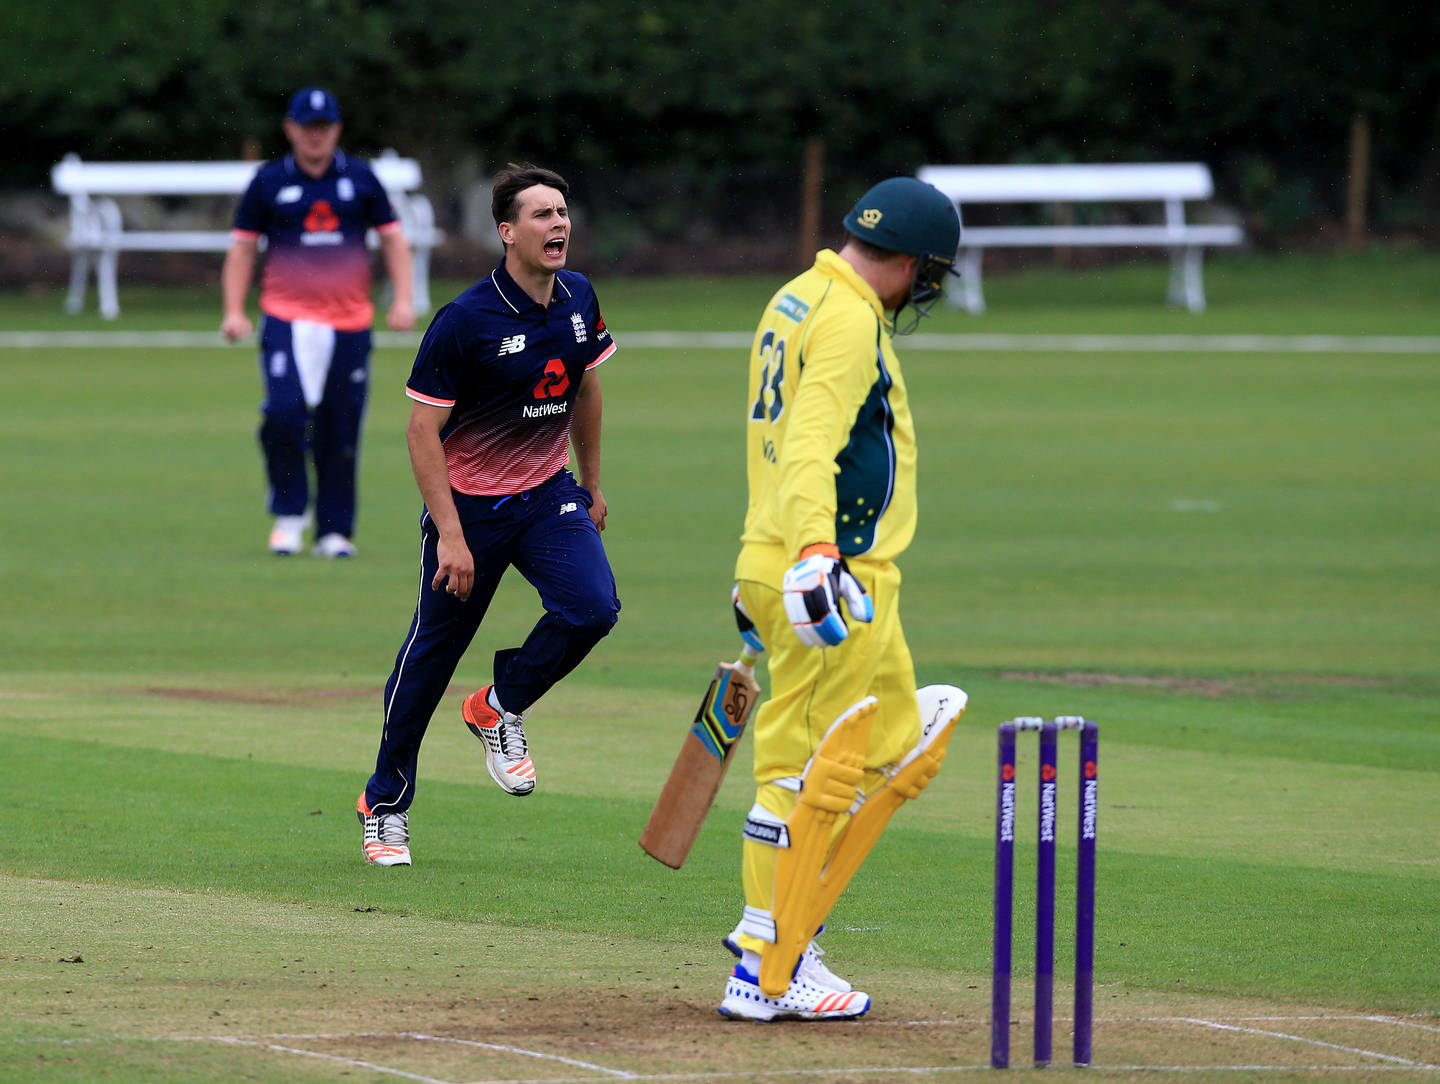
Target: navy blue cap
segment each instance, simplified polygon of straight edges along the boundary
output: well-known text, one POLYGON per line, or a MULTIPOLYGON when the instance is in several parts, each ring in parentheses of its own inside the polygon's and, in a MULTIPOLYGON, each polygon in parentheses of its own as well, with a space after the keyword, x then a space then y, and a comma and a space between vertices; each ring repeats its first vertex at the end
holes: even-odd
POLYGON ((316 87, 307 87, 297 92, 291 100, 285 117, 300 124, 323 123, 339 123, 342 118, 338 101, 328 90, 316 87))

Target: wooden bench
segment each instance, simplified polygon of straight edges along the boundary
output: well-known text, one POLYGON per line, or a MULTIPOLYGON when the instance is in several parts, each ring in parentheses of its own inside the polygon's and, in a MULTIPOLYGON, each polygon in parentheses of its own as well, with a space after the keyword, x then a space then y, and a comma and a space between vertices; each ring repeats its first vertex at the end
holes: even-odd
POLYGON ((958 258, 963 287, 951 300, 976 314, 985 310, 981 281, 981 260, 988 247, 1151 246, 1170 250, 1169 303, 1198 312, 1205 308, 1202 274, 1203 250, 1209 246, 1234 246, 1244 243, 1244 232, 1238 225, 1186 223, 1184 201, 1211 199, 1214 187, 1208 167, 1200 163, 1158 163, 1154 164, 980 166, 933 165, 920 168, 917 177, 933 185, 955 202, 963 220, 958 258), (1151 224, 1064 224, 965 227, 963 206, 979 204, 1067 204, 1080 203, 1158 203, 1163 205, 1163 221, 1151 224))
MULTIPOLYGON (((90 272, 93 266, 101 314, 107 319, 116 319, 120 310, 117 291, 118 255, 122 252, 226 252, 231 244, 231 230, 126 229, 116 197, 240 196, 262 163, 257 161, 146 162, 86 162, 71 153, 52 169, 53 190, 70 198, 70 219, 67 247, 73 255, 66 309, 73 314, 83 310, 90 272)), ((428 312, 430 252, 444 237, 436 227, 429 199, 419 193, 421 170, 417 162, 387 151, 369 161, 391 202, 413 252, 414 302, 416 313, 428 312)), ((378 238, 372 229, 367 239, 371 247, 378 247, 378 238)))

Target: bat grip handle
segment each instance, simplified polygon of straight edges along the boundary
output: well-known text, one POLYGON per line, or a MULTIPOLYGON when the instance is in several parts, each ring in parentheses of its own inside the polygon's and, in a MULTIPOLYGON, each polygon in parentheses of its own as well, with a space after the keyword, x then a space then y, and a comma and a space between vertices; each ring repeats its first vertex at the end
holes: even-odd
POLYGON ((742 645, 739 659, 736 664, 736 668, 742 672, 746 677, 753 677, 753 669, 755 664, 759 659, 762 653, 754 649, 747 643, 742 645))

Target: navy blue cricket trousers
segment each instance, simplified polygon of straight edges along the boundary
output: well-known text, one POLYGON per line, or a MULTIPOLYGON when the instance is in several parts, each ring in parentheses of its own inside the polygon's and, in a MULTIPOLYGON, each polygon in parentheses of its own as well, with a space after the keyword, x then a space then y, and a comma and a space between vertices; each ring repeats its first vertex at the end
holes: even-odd
POLYGON ((266 391, 258 435, 269 481, 268 511, 273 515, 304 515, 310 502, 308 457, 314 463, 316 538, 331 533, 353 537, 356 512, 356 487, 362 428, 367 399, 372 335, 371 331, 334 331, 327 357, 306 358, 297 346, 293 323, 264 315, 260 329, 260 365, 266 391), (307 396, 301 368, 314 367, 312 394, 307 396))
POLYGON ((620 608, 613 576, 599 533, 588 514, 591 496, 566 469, 533 489, 510 497, 454 495, 467 543, 475 562, 475 585, 465 602, 430 586, 438 568, 438 532, 426 512, 422 517, 422 554, 418 604, 384 693, 384 725, 375 771, 365 788, 369 807, 376 813, 408 810, 414 796, 419 748, 426 730, 507 569, 513 565, 538 592, 545 611, 520 647, 503 649, 495 653, 493 681, 497 698, 507 711, 522 714, 579 663, 615 624, 620 608))

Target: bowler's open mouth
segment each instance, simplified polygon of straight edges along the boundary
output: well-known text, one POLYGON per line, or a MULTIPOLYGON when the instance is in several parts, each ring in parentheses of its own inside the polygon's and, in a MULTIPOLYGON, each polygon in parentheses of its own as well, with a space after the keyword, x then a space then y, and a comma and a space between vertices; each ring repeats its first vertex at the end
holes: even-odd
POLYGON ((555 256, 563 254, 565 247, 565 238, 555 238, 546 242, 544 246, 545 252, 550 255, 555 256))

